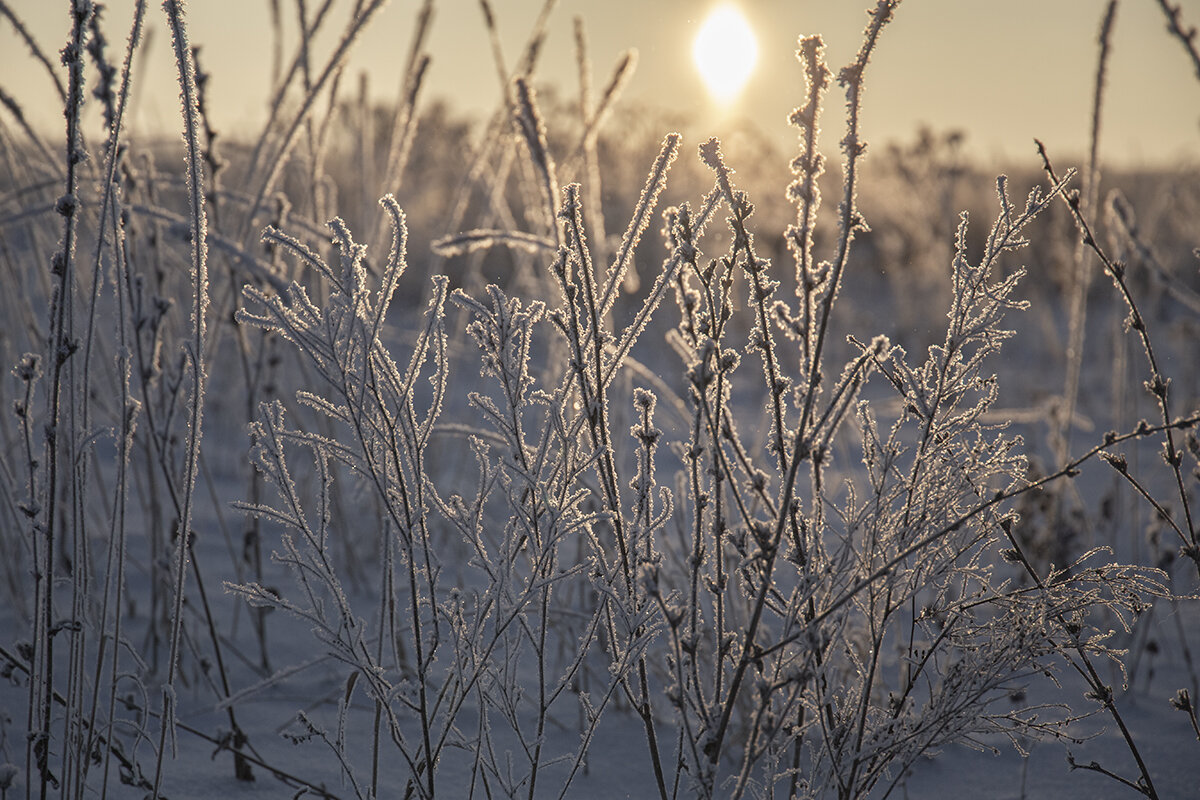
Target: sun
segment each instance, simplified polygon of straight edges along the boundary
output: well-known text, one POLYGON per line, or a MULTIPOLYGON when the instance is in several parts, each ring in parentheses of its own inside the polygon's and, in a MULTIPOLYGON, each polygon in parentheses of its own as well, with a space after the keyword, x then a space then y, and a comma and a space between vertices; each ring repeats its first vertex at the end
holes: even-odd
POLYGON ((743 15, 734 5, 723 5, 712 11, 696 36, 692 49, 694 62, 710 94, 721 104, 728 104, 737 97, 752 73, 757 59, 757 43, 754 33, 743 15))

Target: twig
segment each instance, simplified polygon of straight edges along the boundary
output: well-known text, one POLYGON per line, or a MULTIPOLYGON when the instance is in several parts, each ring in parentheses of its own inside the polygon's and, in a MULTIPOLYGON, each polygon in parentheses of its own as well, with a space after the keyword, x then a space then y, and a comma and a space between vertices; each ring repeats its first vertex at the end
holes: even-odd
POLYGON ((1172 35, 1179 39, 1192 61, 1197 77, 1200 78, 1200 51, 1196 46, 1197 32, 1195 26, 1185 26, 1182 17, 1182 3, 1173 5, 1167 0, 1158 0, 1159 5, 1167 17, 1167 28, 1172 35))

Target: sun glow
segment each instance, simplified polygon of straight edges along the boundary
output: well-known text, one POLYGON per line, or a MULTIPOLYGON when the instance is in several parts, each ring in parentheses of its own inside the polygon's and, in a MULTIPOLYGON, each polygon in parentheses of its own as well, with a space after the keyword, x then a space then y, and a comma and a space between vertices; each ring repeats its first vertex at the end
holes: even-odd
POLYGON ((693 43, 693 60, 711 95, 720 103, 728 104, 738 96, 753 71, 757 58, 757 43, 753 32, 742 13, 735 6, 725 5, 714 10, 703 24, 693 43))

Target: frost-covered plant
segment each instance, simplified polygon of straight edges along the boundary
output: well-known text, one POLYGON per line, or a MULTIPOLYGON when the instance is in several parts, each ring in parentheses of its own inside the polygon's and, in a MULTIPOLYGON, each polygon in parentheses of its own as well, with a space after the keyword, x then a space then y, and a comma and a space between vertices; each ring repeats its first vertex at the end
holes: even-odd
MULTIPOLYGON (((389 300, 405 266, 403 215, 391 197, 383 200, 397 232, 378 293, 367 290, 363 253, 340 221, 332 223, 342 262, 340 274, 295 239, 275 230, 266 234, 322 276, 331 287, 325 307, 317 307, 297 283, 282 296, 246 289, 255 310, 242 311, 240 321, 276 331, 303 352, 332 396, 305 390, 297 398, 339 424, 337 439, 286 428, 281 403, 269 404, 253 427, 256 463, 278 490, 278 505, 240 504, 250 513, 285 525, 284 550, 277 558, 292 569, 301 596, 296 601, 256 584, 232 587, 256 604, 281 608, 307 621, 329 651, 360 675, 390 738, 408 766, 407 792, 434 797, 438 769, 457 762, 446 749, 472 754, 464 765, 481 787, 533 793, 545 766, 562 760, 571 766, 557 777, 564 793, 583 761, 602 712, 620 690, 639 709, 652 732, 644 652, 655 636, 654 607, 636 600, 635 559, 650 533, 630 530, 618 504, 597 506, 583 476, 616 477, 595 404, 573 405, 576 378, 595 387, 604 382, 603 369, 566 371, 557 387, 541 388, 529 368, 534 331, 547 315, 542 301, 525 305, 492 286, 487 303, 457 292, 455 299, 473 315, 468 331, 480 349, 483 376, 495 382, 495 394, 474 391, 468 399, 484 420, 469 439, 479 473, 474 496, 440 495, 425 466, 447 386, 448 363, 444 325, 445 278, 437 276, 426 324, 404 369, 399 368, 379 339, 389 300), (328 556, 333 462, 341 462, 369 487, 383 511, 378 626, 369 626, 352 611, 346 588, 328 556), (547 719, 570 697, 583 712, 580 742, 567 750, 547 744, 547 719), (310 450, 318 477, 314 511, 289 474, 287 448, 293 444, 310 450), (443 578, 445 538, 435 527, 458 532, 472 557, 456 571, 456 584, 443 578), (582 593, 595 598, 581 615, 561 614, 558 600, 582 593), (605 656, 607 664, 590 694, 578 690, 584 674, 605 656), (417 408, 418 378, 427 370, 434 389, 426 406, 417 408), (515 769, 501 754, 516 747, 525 754, 526 767, 515 769), (621 556, 599 537, 602 530, 615 531, 621 556), (567 558, 568 543, 581 538, 585 556, 567 558), (476 720, 474 731, 459 725, 464 706, 476 720)), ((330 738, 307 722, 304 727, 333 747, 357 794, 377 795, 378 732, 370 781, 362 781, 341 735, 330 738)), ((566 287, 569 255, 564 248, 557 267, 566 287)), ((637 517, 642 527, 653 524, 647 511, 637 517)))
MULTIPOLYGON (((436 659, 441 640, 437 609, 441 565, 430 544, 428 495, 423 463, 447 384, 443 315, 446 279, 435 280, 436 291, 426 315, 427 323, 403 370, 380 343, 379 333, 405 264, 406 231, 402 212, 390 196, 381 201, 393 221, 394 238, 381 285, 373 295, 366 285, 365 246, 356 243, 340 220, 332 223, 342 263, 336 272, 300 241, 273 230, 265 236, 297 256, 328 283, 330 291, 324 309, 314 305, 303 288, 294 283, 286 294, 270 297, 250 287, 246 296, 261 310, 240 312, 240 321, 276 331, 302 351, 334 394, 332 399, 305 390, 298 399, 348 429, 344 442, 286 428, 281 403, 265 405, 261 419, 253 425, 255 463, 275 486, 283 505, 244 504, 247 512, 279 522, 302 536, 299 544, 285 533, 283 561, 294 573, 304 598, 292 603, 256 583, 236 588, 255 603, 282 607, 311 623, 319 639, 361 676, 390 737, 411 768, 411 788, 432 797, 438 754, 445 741, 438 741, 437 704, 439 690, 429 665, 436 659), (388 621, 401 613, 395 580, 406 586, 405 626, 410 635, 402 644, 398 622, 377 635, 375 649, 370 646, 364 624, 352 611, 341 581, 329 559, 331 463, 342 461, 374 489, 384 512, 381 556, 387 568, 381 588, 388 621), (318 473, 316 509, 311 511, 289 474, 285 442, 309 448, 318 473), (417 408, 414 387, 429 361, 433 391, 427 408, 417 408), (395 701, 397 694, 417 713, 417 731, 404 729, 395 701)), ((343 738, 336 738, 335 749, 353 780, 343 749, 343 738)))
MULTIPOLYGON (((685 449, 689 467, 692 546, 678 573, 673 597, 659 590, 672 633, 671 697, 689 734, 691 766, 705 794, 717 794, 721 782, 720 757, 732 716, 741 716, 733 796, 786 781, 792 796, 864 797, 881 781, 891 786, 920 755, 951 741, 979 741, 987 734, 1061 735, 1072 719, 1045 708, 996 709, 1024 679, 1050 669, 1066 651, 1084 662, 1108 650, 1086 624, 1107 625, 1100 607, 1128 620, 1166 590, 1158 571, 1105 564, 1097 552, 1039 581, 1034 593, 1015 584, 1002 556, 1020 562, 1011 532, 1018 521, 1001 503, 1029 488, 1020 440, 983 421, 996 396, 996 381, 984 370, 1010 332, 1001 327, 1006 313, 1023 305, 1010 297, 1022 272, 993 280, 1000 256, 1025 244, 1019 231, 1055 197, 1035 189, 1022 212, 1010 204, 1000 179, 1001 211, 977 263, 967 257, 963 218, 953 265, 954 298, 944 341, 915 366, 901 349, 877 338, 848 364, 807 437, 794 432, 782 459, 806 461, 811 483, 805 505, 780 503, 778 484, 747 450, 727 398, 739 361, 725 328, 733 267, 754 263, 750 248, 691 269, 679 287, 684 320, 675 339, 690 363, 694 432, 685 449), (837 421, 854 405, 865 473, 832 484, 837 421), (877 369, 899 398, 898 414, 882 432, 876 403, 851 401, 867 368, 877 369), (738 695, 738 678, 754 682, 738 695)), ((792 332, 803 333, 790 311, 777 309, 792 332)))
MULTIPOLYGON (((680 137, 667 137, 620 247, 605 271, 592 262, 578 184, 553 193, 555 168, 531 91, 518 82, 514 113, 554 235, 482 230, 442 241, 441 248, 525 245, 546 254, 559 298, 522 301, 491 285, 479 299, 459 289, 452 299, 468 312, 485 388, 467 395, 479 425, 438 422, 451 382, 443 315, 447 280, 437 275, 425 325, 403 370, 381 342, 388 301, 405 266, 403 218, 393 199, 384 198, 397 234, 377 292, 368 291, 362 248, 338 219, 331 224, 342 262, 340 272, 283 232, 266 234, 328 282, 328 302, 318 307, 298 283, 276 296, 251 287, 241 321, 276 331, 305 354, 328 391, 303 390, 297 398, 339 425, 334 438, 286 428, 278 402, 253 426, 258 465, 276 486, 282 504, 242 506, 289 529, 280 559, 294 571, 301 600, 254 585, 234 587, 252 601, 288 610, 313 624, 319 639, 354 670, 337 723, 343 731, 354 681, 364 682, 376 710, 375 765, 381 743, 379 720, 405 759, 408 793, 433 797, 441 769, 470 769, 472 792, 533 795, 550 780, 566 795, 607 708, 623 700, 641 719, 658 794, 770 795, 783 783, 791 796, 853 798, 894 787, 917 758, 946 743, 1068 736, 1075 716, 1065 707, 1008 705, 1027 679, 1070 662, 1085 676, 1097 701, 1120 722, 1111 694, 1093 666, 1096 657, 1115 657, 1100 629, 1114 617, 1126 624, 1166 589, 1157 570, 1115 565, 1099 550, 1044 575, 1025 557, 1009 500, 1074 471, 1079 461, 1031 484, 1020 438, 987 421, 998 389, 987 368, 1010 335, 1005 318, 1026 305, 1012 296, 1023 274, 1003 261, 1026 244, 1022 231, 1064 188, 1034 189, 1021 209, 998 179, 999 212, 981 253, 972 259, 962 216, 951 266, 952 297, 944 340, 917 361, 882 336, 865 343, 850 335, 852 355, 831 384, 824 375, 833 310, 854 234, 865 225, 855 209, 858 98, 866 59, 893 5, 879 4, 858 59, 839 75, 850 101, 845 190, 833 262, 817 262, 812 234, 819 207, 816 122, 828 74, 816 36, 800 43, 811 89, 808 104, 793 115, 804 147, 789 194, 798 213, 788 236, 795 262, 796 307, 779 297, 772 263, 758 255, 749 225, 754 210, 713 139, 699 149, 716 182, 695 214, 687 203, 664 213, 668 255, 655 282, 623 331, 611 319, 617 288, 665 180, 680 137), (366 485, 382 509, 379 622, 357 618, 327 551, 334 461, 366 485), (617 375, 636 365, 630 355, 665 295, 673 290, 681 313, 667 340, 682 359, 688 427, 676 439, 656 426, 657 394, 635 387, 629 438, 614 430, 617 375), (435 434, 466 434, 476 466, 473 492, 459 476, 435 476, 426 459, 435 434), (288 475, 289 444, 311 450, 318 477, 315 514, 288 475), (580 741, 567 748, 547 740, 551 712, 564 704, 578 709, 580 741), (721 206, 729 210, 730 249, 712 260, 701 251, 704 230, 721 206), (734 402, 734 392, 764 397, 762 439, 734 402), (471 556, 447 581, 443 559, 456 536, 471 556), (859 398, 873 375, 898 399, 891 406, 859 398), (659 481, 663 451, 678 474, 672 489, 659 481), (841 462, 856 434, 862 467, 841 462), (743 354, 759 361, 761 378, 744 375, 743 354), (563 354, 566 363, 538 364, 539 354, 563 354), (434 389, 424 395, 416 379, 427 372, 434 389)), ((357 794, 374 796, 380 776, 364 781, 342 733, 330 737, 307 720, 305 730, 333 747, 357 794)))

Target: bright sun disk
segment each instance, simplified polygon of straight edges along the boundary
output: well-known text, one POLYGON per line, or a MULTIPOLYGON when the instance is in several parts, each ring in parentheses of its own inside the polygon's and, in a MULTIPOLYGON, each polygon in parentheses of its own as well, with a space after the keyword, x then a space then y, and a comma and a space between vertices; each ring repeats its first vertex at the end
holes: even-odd
POLYGON ((693 43, 693 60, 710 93, 719 103, 727 104, 737 97, 752 73, 757 59, 757 43, 753 32, 745 18, 737 8, 726 4, 714 10, 702 26, 693 43))

